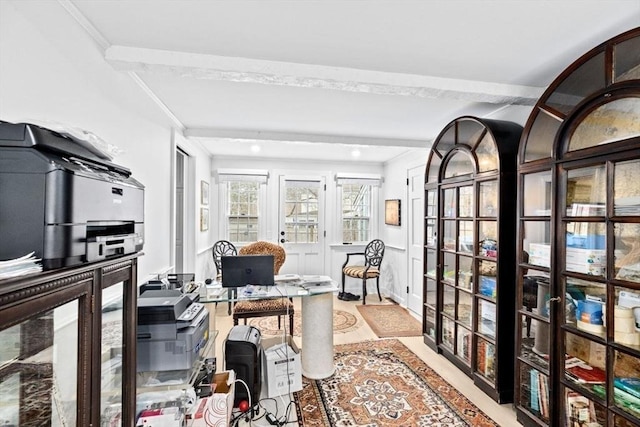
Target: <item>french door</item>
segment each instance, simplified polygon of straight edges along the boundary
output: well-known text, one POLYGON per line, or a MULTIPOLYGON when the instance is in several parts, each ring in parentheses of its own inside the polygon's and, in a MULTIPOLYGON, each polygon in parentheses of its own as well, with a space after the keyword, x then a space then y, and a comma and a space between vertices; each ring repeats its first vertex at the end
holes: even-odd
POLYGON ((279 242, 285 248, 287 255, 286 261, 280 274, 291 273, 313 275, 325 274, 325 256, 324 252, 325 232, 325 181, 323 177, 295 176, 280 176, 279 230, 279 242))

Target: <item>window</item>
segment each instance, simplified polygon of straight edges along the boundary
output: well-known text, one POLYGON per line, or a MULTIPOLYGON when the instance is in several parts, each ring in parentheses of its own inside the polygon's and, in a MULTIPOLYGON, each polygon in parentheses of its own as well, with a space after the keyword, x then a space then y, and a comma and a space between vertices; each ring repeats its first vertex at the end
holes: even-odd
POLYGON ((237 181, 227 181, 227 193, 228 197, 227 204, 228 208, 227 213, 227 231, 228 239, 232 242, 253 242, 258 240, 259 230, 259 182, 237 181))
POLYGON ((336 177, 339 190, 342 226, 342 242, 348 243, 363 242, 368 242, 373 236, 375 211, 371 208, 377 204, 377 189, 380 184, 380 178, 348 177, 343 175, 336 177))
POLYGON ((218 174, 220 205, 220 235, 234 243, 241 243, 254 242, 263 238, 263 231, 265 227, 264 203, 266 192, 266 183, 269 174, 265 171, 243 170, 218 170, 218 174))

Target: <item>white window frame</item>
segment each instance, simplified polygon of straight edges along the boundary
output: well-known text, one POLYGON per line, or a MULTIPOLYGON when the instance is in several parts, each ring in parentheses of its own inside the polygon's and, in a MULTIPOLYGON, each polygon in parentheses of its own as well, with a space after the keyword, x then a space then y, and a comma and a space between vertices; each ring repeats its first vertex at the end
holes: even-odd
POLYGON ((217 178, 219 193, 219 228, 221 236, 235 244, 241 246, 247 243, 234 241, 230 239, 229 219, 229 205, 228 182, 247 181, 255 182, 259 183, 258 194, 258 231, 257 240, 264 240, 266 235, 267 221, 266 200, 267 202, 267 184, 269 176, 268 171, 258 170, 219 169, 217 172, 217 178))
POLYGON ((336 205, 337 211, 335 217, 339 219, 336 225, 336 237, 339 242, 354 244, 366 244, 377 236, 379 232, 379 224, 378 224, 380 204, 380 187, 383 181, 379 175, 363 174, 338 173, 335 178, 336 182, 336 197, 337 195, 336 205), (343 184, 357 184, 370 186, 371 210, 369 218, 369 235, 367 241, 362 241, 344 242, 343 224, 344 220, 343 215, 343 184))

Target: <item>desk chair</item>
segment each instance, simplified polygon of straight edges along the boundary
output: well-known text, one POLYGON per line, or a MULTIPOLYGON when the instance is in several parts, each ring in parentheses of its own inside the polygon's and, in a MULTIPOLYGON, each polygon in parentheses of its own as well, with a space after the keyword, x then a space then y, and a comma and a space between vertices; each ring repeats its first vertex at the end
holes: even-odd
MULTIPOLYGON (((294 320, 294 308, 293 303, 290 299, 284 298, 270 298, 268 299, 245 300, 236 302, 233 308, 233 324, 237 326, 239 319, 244 319, 244 324, 246 324, 248 318, 257 317, 278 316, 278 327, 280 330, 281 324, 281 316, 289 315, 289 333, 293 336, 294 320)), ((286 253, 284 249, 276 244, 263 241, 258 241, 243 247, 239 250, 239 255, 274 255, 274 274, 279 274, 280 267, 284 264, 286 257, 286 253)))
MULTIPOLYGON (((212 250, 212 254, 214 262, 216 269, 216 278, 217 282, 221 282, 222 278, 222 265, 221 260, 222 256, 233 256, 237 255, 237 250, 235 246, 230 242, 226 240, 218 240, 214 245, 212 250)), ((228 314, 231 314, 232 308, 231 301, 228 304, 228 314)))
POLYGON ((342 294, 345 295, 345 277, 357 278, 362 280, 363 305, 365 305, 367 292, 366 287, 366 283, 368 279, 376 278, 376 283, 377 291, 380 301, 382 301, 379 286, 380 266, 384 255, 385 245, 382 240, 376 239, 368 243, 363 253, 347 253, 347 258, 342 267, 342 294), (364 265, 349 265, 350 256, 364 256, 364 265))

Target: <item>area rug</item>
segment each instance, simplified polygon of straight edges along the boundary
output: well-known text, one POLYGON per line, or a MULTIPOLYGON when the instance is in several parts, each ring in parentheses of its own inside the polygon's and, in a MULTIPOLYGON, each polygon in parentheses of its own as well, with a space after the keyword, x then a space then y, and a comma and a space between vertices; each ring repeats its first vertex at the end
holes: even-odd
MULTIPOLYGON (((358 329, 362 324, 358 317, 348 312, 341 310, 333 310, 333 333, 346 333, 358 329)), ((262 335, 278 335, 283 333, 282 329, 278 329, 277 316, 270 316, 268 317, 254 318, 249 320, 248 324, 260 329, 262 335)), ((294 336, 301 336, 302 326, 301 315, 299 311, 294 311, 294 336)), ((282 319, 282 326, 288 328, 288 319, 282 319)))
POLYGON ((354 426, 498 426, 491 419, 429 367, 397 339, 384 339, 336 346, 335 357, 336 370, 333 376, 322 380, 309 380, 303 376, 303 389, 295 394, 299 425, 305 427, 326 426, 331 427, 354 426))
POLYGON ((404 308, 396 304, 388 304, 374 305, 357 305, 356 307, 361 315, 377 336, 381 338, 390 337, 397 337, 418 336, 422 335, 422 324, 415 318, 404 308))

